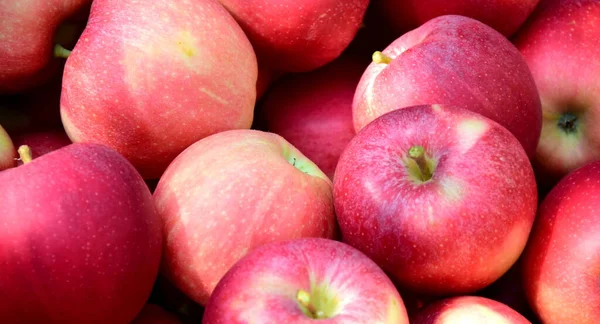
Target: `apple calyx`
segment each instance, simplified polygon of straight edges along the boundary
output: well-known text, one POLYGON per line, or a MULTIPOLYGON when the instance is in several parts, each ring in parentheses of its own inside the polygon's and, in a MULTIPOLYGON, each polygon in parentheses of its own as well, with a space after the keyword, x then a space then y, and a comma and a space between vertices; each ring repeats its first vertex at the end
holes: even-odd
POLYGON ((315 306, 311 301, 310 293, 300 288, 296 295, 296 299, 300 305, 304 308, 305 312, 309 316, 314 319, 320 319, 327 318, 325 314, 322 310, 318 310, 315 306))
POLYGON ((53 53, 54 57, 59 58, 67 59, 70 56, 71 52, 71 51, 65 48, 59 44, 55 44, 54 46, 53 53))
POLYGON ((434 168, 434 164, 431 158, 428 157, 423 146, 416 145, 411 147, 408 151, 408 158, 405 162, 407 165, 409 173, 421 182, 426 182, 430 180, 433 176, 434 168))
POLYGON ((17 151, 19 155, 19 159, 24 163, 22 164, 26 164, 32 161, 32 152, 29 146, 25 145, 21 145, 18 149, 17 151))
POLYGON ((557 125, 561 130, 568 134, 572 134, 577 132, 579 123, 578 120, 578 116, 572 113, 563 113, 558 120, 557 125))
POLYGON ((373 53, 372 57, 372 61, 377 64, 381 64, 381 63, 385 64, 389 64, 392 62, 392 58, 386 55, 379 51, 377 51, 373 53))

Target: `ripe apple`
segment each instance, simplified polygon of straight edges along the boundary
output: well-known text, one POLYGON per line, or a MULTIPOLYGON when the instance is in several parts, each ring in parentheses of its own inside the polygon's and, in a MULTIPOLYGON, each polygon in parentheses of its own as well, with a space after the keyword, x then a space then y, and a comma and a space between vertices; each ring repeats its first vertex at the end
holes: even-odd
POLYGON ((355 134, 352 119, 352 100, 359 80, 366 66, 353 58, 344 56, 321 68, 310 73, 289 74, 274 85, 266 97, 262 107, 262 113, 267 122, 267 130, 281 135, 311 160, 327 175, 332 179, 338 159, 345 146, 355 134))
POLYGON ((232 267, 218 285, 206 308, 202 324, 223 323, 307 323, 321 320, 325 323, 371 323, 408 324, 408 320, 402 299, 393 284, 383 271, 371 260, 359 251, 341 242, 320 238, 305 238, 267 244, 251 252, 232 267))
MULTIPOLYGON (((16 148, 26 144, 31 149, 32 159, 34 159, 51 152, 66 146, 72 143, 68 137, 64 130, 53 130, 47 131, 40 132, 19 134, 13 137, 13 142, 16 148)), ((22 161, 18 161, 18 164, 22 164, 22 161)))
POLYGON ((13 142, 8 134, 0 124, 0 171, 10 168, 15 166, 16 152, 13 142))
POLYGON ((414 105, 443 104, 462 107, 481 114, 499 123, 513 133, 524 147, 530 158, 534 157, 541 129, 541 104, 535 83, 526 63, 516 48, 503 36, 488 26, 471 18, 450 15, 435 18, 418 28, 402 36, 393 42, 382 52, 374 52, 373 61, 365 71, 357 88, 353 103, 354 126, 357 131, 376 118, 387 112, 414 105))
POLYGON ((181 323, 177 317, 173 314, 165 310, 161 307, 155 304, 146 304, 142 310, 137 316, 130 324, 179 324, 181 323))
MULTIPOLYGON (((2 240, 0 247, 0 323, 128 323, 140 312, 149 296, 159 268, 162 242, 160 219, 157 214, 150 193, 139 174, 129 162, 115 151, 97 144, 72 144, 18 167, 0 172, 0 236, 2 240)), ((21 148, 22 160, 27 162, 26 151, 21 148)))
POLYGON ((535 216, 537 204, 537 191, 532 167, 523 148, 512 134, 496 122, 466 109, 438 105, 409 107, 390 112, 371 122, 352 139, 340 157, 334 178, 335 210, 344 241, 364 252, 385 270, 400 287, 417 293, 433 295, 464 294, 476 291, 492 283, 511 267, 523 250, 535 216))
POLYGON ((598 288, 598 272, 600 249, 600 213, 600 161, 595 161, 575 170, 560 180, 545 198, 540 206, 539 213, 523 256, 522 272, 525 291, 530 305, 544 323, 574 323, 583 324, 600 323, 600 292, 598 288))
POLYGON ((188 148, 175 159, 162 176, 154 193, 154 200, 164 224, 165 245, 162 272, 175 286, 199 304, 205 305, 215 286, 228 269, 239 259, 253 249, 268 242, 304 237, 334 237, 336 226, 333 208, 332 184, 329 178, 319 170, 317 166, 279 135, 253 130, 231 130, 212 135, 197 142, 188 148))
POLYGON ((225 130, 251 127, 256 94, 257 67, 256 58, 250 43, 239 26, 227 11, 215 0, 176 1, 158 0, 151 3, 127 0, 93 1, 89 21, 80 39, 66 62, 61 100, 61 113, 64 126, 72 141, 104 144, 118 151, 130 161, 145 178, 158 178, 174 158, 187 147, 203 137, 225 130))
MULTIPOLYGON (((54 36, 60 24, 90 3, 91 0, 11 0, 7 1, 0 1, 0 41, 2 45, 0 49, 0 93, 12 93, 21 91, 43 82, 59 69, 59 61, 53 60, 54 36)), ((55 55, 60 56, 57 52, 55 55)))
POLYGON ((268 63, 273 69, 284 72, 306 72, 325 65, 341 55, 357 33, 370 0, 299 0, 219 0, 236 19, 245 32, 252 43, 260 60, 268 63))
POLYGON ((600 159, 600 134, 597 127, 600 121, 600 59, 600 2, 593 0, 548 0, 542 2, 522 29, 516 34, 515 43, 527 62, 535 80, 541 98, 543 113, 543 124, 535 164, 540 182, 545 181, 550 188, 567 173, 592 161, 600 159))
POLYGON ((495 29, 507 37, 512 36, 526 20, 532 12, 540 0, 513 0, 509 1, 503 0, 455 0, 451 1, 437 0, 383 0, 378 3, 381 11, 394 28, 399 35, 418 27, 430 20, 436 17, 449 14, 465 16, 476 19, 495 29))
POLYGON ((468 323, 477 324, 483 323, 490 324, 530 324, 531 322, 514 310, 507 306, 497 301, 482 297, 472 296, 460 296, 456 297, 448 298, 433 303, 420 310, 418 314, 411 318, 411 323, 418 324, 470 324, 468 323))

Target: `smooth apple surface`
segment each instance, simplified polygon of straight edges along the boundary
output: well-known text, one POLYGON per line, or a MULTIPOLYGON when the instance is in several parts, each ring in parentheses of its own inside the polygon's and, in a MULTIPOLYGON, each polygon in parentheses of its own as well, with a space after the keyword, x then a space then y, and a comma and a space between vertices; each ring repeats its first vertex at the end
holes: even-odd
POLYGON ((327 175, 332 179, 338 159, 345 146, 355 134, 352 118, 352 102, 355 90, 361 76, 367 66, 350 57, 342 57, 327 65, 313 72, 298 74, 291 74, 285 77, 275 84, 263 103, 261 111, 267 122, 267 130, 281 135, 311 160, 327 175))
POLYGON ((600 58, 600 2, 591 0, 543 0, 527 23, 516 36, 515 43, 528 64, 537 85, 541 98, 543 113, 543 122, 541 135, 536 155, 536 167, 539 171, 541 180, 551 177, 551 185, 555 184, 560 177, 575 169, 600 158, 600 117, 600 58))
POLYGON ((11 138, 0 124, 0 171, 10 168, 15 166, 17 157, 16 154, 17 153, 15 147, 11 138))
POLYGON ((535 216, 537 204, 537 189, 530 161, 516 138, 502 126, 492 120, 465 109, 438 105, 408 107, 385 114, 368 125, 352 139, 340 157, 334 178, 334 196, 335 210, 344 241, 364 252, 385 270, 399 286, 417 293, 433 295, 464 294, 476 291, 494 282, 512 266, 523 250, 535 216))
POLYGON ((382 0, 380 3, 381 10, 386 19, 394 28, 399 35, 418 27, 430 20, 436 17, 448 14, 466 16, 478 20, 493 28, 505 36, 509 37, 514 34, 530 15, 540 0, 455 0, 451 1, 439 0, 382 0))
POLYGON ((341 242, 320 238, 305 238, 282 242, 270 243, 255 250, 235 264, 218 285, 206 308, 202 324, 223 323, 317 323, 330 324, 371 323, 408 324, 408 320, 402 299, 393 284, 383 271, 371 260, 359 251, 341 242))
POLYGON ((600 213, 600 161, 595 161, 575 170, 560 181, 546 197, 540 206, 539 213, 523 256, 522 272, 525 291, 530 304, 543 323, 570 323, 591 324, 600 322, 600 289, 598 285, 598 277, 600 266, 600 213))
POLYGON ((61 99, 61 116, 66 131, 73 142, 88 142, 104 144, 116 150, 127 158, 145 178, 158 178, 173 159, 187 147, 202 138, 214 133, 231 129, 251 127, 256 95, 257 67, 255 54, 249 41, 233 18, 216 0, 174 1, 160 0, 149 3, 136 1, 105 0, 93 2, 88 23, 80 39, 66 62, 61 99))
POLYGON ((115 151, 103 146, 94 144, 72 144, 18 167, 0 172, 0 236, 2 240, 0 247, 0 323, 128 323, 140 312, 149 296, 159 268, 162 242, 160 219, 153 204, 151 195, 141 177, 130 163, 115 151))
POLYGON ((418 28, 405 34, 393 42, 384 50, 373 55, 374 60, 365 71, 357 88, 353 104, 354 125, 357 131, 376 118, 389 111, 415 105, 441 104, 462 107, 483 115, 499 123, 513 133, 524 147, 530 158, 534 157, 542 126, 542 114, 539 94, 529 68, 518 50, 503 36, 485 24, 467 17, 449 15, 435 18, 418 28))
POLYGON ((236 19, 245 32, 252 43, 260 59, 276 70, 286 72, 307 72, 320 67, 338 58, 354 38, 361 24, 370 0, 299 0, 219 0, 236 19))
POLYGON ((418 314, 411 318, 411 323, 418 324, 479 324, 483 323, 490 324, 528 324, 532 323, 516 311, 507 306, 497 301, 482 297, 470 296, 460 296, 445 299, 435 302, 420 310, 418 314))
POLYGON ((164 223, 165 247, 162 270, 166 277, 178 288, 199 304, 205 305, 217 283, 232 265, 251 250, 265 243, 303 237, 333 237, 336 231, 331 181, 317 166, 279 135, 253 130, 231 130, 210 136, 195 143, 176 158, 161 178, 154 193, 154 200, 164 223))
POLYGON ((147 304, 137 316, 130 324, 181 324, 177 316, 165 310, 158 305, 154 304, 147 304))

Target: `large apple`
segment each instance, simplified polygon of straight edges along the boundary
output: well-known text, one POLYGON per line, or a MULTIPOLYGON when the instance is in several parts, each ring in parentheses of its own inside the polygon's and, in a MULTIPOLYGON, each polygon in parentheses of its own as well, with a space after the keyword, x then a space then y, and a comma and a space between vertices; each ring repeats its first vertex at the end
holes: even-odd
POLYGON ((281 135, 310 159, 326 174, 332 179, 339 157, 345 146, 355 134, 352 119, 352 101, 357 85, 366 65, 351 57, 344 56, 322 68, 309 73, 291 74, 285 77, 275 84, 265 99, 262 109, 262 113, 267 122, 267 130, 281 135))
POLYGON ((319 238, 304 238, 282 242, 270 243, 255 250, 235 264, 218 285, 206 308, 202 324, 223 323, 308 323, 317 322, 342 324, 349 323, 396 324, 409 323, 402 299, 393 284, 383 271, 371 260, 359 251, 341 242, 319 238))
POLYGON ((218 281, 234 263, 251 250, 267 242, 304 237, 334 237, 336 227, 333 209, 332 184, 328 177, 319 170, 317 166, 279 135, 253 130, 232 130, 212 135, 192 145, 177 157, 162 176, 154 193, 154 200, 164 223, 165 247, 162 270, 166 277, 183 292, 198 303, 205 305, 218 281))
POLYGON ((353 103, 354 126, 357 131, 376 118, 387 112, 409 106, 431 104, 444 104, 462 107, 481 114, 499 123, 513 133, 521 143, 530 158, 534 157, 540 134, 542 117, 540 100, 535 83, 527 65, 518 50, 503 36, 488 26, 471 18, 450 15, 436 18, 395 40, 382 52, 376 52, 373 56, 374 60, 366 70, 358 86, 353 103))
POLYGON ((535 216, 537 204, 537 192, 533 171, 527 155, 515 137, 503 127, 490 119, 465 109, 438 105, 408 107, 385 114, 369 124, 352 139, 340 157, 334 178, 335 210, 344 241, 364 252, 381 266, 401 287, 418 293, 435 295, 462 294, 473 292, 491 284, 511 267, 523 250, 535 216))
POLYGON ((0 171, 5 169, 10 168, 15 166, 16 152, 15 147, 11 138, 0 124, 0 171))
POLYGON ((306 72, 322 66, 332 61, 339 56, 350 43, 358 31, 370 0, 219 0, 237 20, 248 36, 261 60, 267 63, 275 70, 286 72, 306 72))
POLYGON ((522 272, 525 291, 529 302, 544 323, 572 323, 585 324, 600 323, 600 290, 598 284, 598 271, 600 264, 600 203, 600 161, 595 161, 577 169, 560 180, 540 205, 539 213, 523 256, 522 272))
MULTIPOLYGON (((53 60, 54 38, 58 28, 62 22, 82 9, 92 1, 89 0, 7 0, 0 2, 0 57, 0 93, 15 92, 24 90, 46 80, 59 66, 58 62, 53 60)), ((55 54, 60 57, 60 52, 55 54)))
POLYGON ((411 323, 418 324, 479 324, 483 323, 490 324, 528 324, 532 323, 516 311, 505 305, 497 301, 482 297, 470 296, 461 296, 457 297, 447 298, 433 303, 420 310, 414 317, 411 317, 411 323))
POLYGON ((381 0, 379 6, 382 13, 399 35, 417 27, 436 17, 449 14, 465 16, 476 19, 486 24, 508 37, 514 34, 532 12, 540 0, 454 0, 450 1, 444 0, 381 0))
POLYGON ((544 0, 516 36, 515 43, 527 62, 535 80, 541 98, 543 113, 543 122, 540 140, 537 148, 536 169, 539 173, 539 182, 548 182, 549 187, 554 185, 560 177, 575 169, 600 158, 600 133, 597 126, 600 122, 600 24, 600 2, 595 0, 544 0))
MULTIPOLYGON (((151 195, 140 175, 128 161, 112 149, 96 144, 72 144, 18 167, 0 172, 0 277, 0 323, 128 323, 140 312, 150 294, 159 269, 162 239, 160 221, 153 204, 151 195)), ((26 150, 19 149, 23 153, 22 160, 27 162, 26 150)))
POLYGON ((89 142, 103 144, 115 149, 126 157, 145 178, 158 178, 174 158, 187 147, 203 137, 225 130, 251 127, 256 94, 257 67, 256 58, 250 43, 239 26, 227 11, 215 0, 174 1, 158 0, 151 3, 129 0, 93 1, 89 21, 80 39, 66 62, 61 101, 62 120, 69 137, 75 142, 89 142))

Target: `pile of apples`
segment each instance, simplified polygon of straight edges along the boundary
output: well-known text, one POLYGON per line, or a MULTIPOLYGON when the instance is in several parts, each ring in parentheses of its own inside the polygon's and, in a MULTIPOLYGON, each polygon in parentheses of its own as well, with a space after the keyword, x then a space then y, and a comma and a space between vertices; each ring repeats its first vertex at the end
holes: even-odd
POLYGON ((487 0, 4 0, 0 2, 0 323, 410 323, 600 323, 600 6, 600 0, 487 0))

